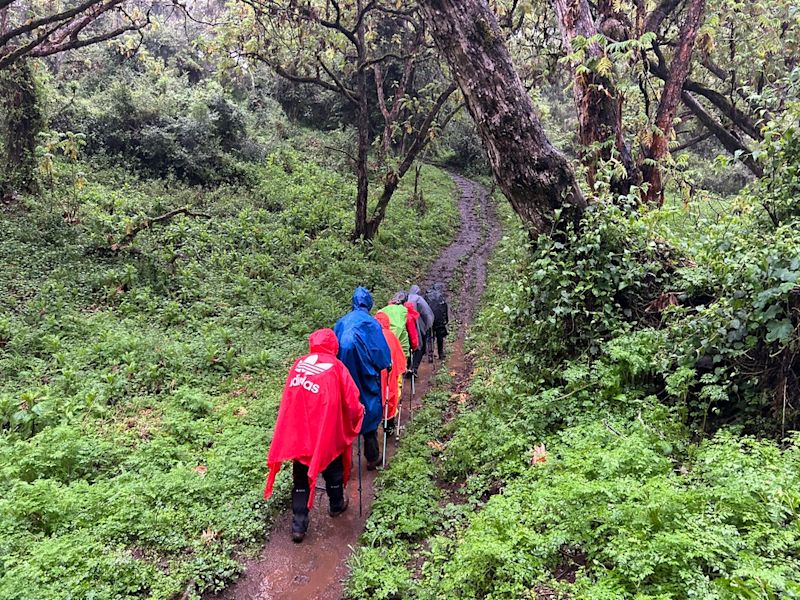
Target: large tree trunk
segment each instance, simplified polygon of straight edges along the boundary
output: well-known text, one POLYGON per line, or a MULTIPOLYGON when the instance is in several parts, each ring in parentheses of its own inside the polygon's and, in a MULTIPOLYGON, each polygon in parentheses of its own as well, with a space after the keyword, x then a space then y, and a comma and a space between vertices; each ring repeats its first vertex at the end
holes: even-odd
MULTIPOLYGON (((611 160, 615 150, 626 171, 625 176, 612 178, 611 192, 625 195, 629 193, 631 186, 640 183, 640 174, 624 136, 622 125, 622 112, 623 98, 610 78, 593 71, 579 72, 573 63, 574 84, 573 89, 579 125, 579 140, 583 161, 587 168, 587 181, 593 189, 598 163, 611 160)), ((565 45, 570 50, 576 37, 592 38, 598 31, 587 0, 553 0, 557 14, 559 29, 565 45)), ((591 43, 587 49, 588 58, 598 59, 603 56, 603 51, 597 43, 591 43)))
MULTIPOLYGON (((357 146, 356 167, 357 177, 356 216, 355 228, 353 234, 354 239, 366 238, 368 233, 368 216, 369 181, 368 164, 370 143, 369 134, 369 108, 367 92, 367 76, 365 68, 361 68, 356 77, 356 95, 357 99, 356 112, 357 146)), ((357 40, 357 55, 358 65, 364 65, 366 61, 366 49, 364 27, 364 19, 360 19, 356 32, 357 40)), ((358 12, 362 15, 362 1, 358 1, 358 12)))
POLYGON ((502 32, 486 0, 419 0, 422 12, 440 50, 446 58, 465 99, 466 104, 484 144, 497 183, 532 234, 549 232, 554 224, 556 210, 564 208, 565 217, 577 222, 583 213, 586 203, 567 160, 548 140, 531 100, 514 67, 502 32))
POLYGON ((36 163, 34 152, 36 144, 36 136, 41 127, 42 121, 36 87, 30 65, 24 60, 0 72, 0 201, 10 197, 17 192, 32 192, 36 187, 35 169, 36 163))
POLYGON ((661 205, 664 199, 663 182, 659 162, 665 158, 668 152, 669 138, 676 112, 680 103, 682 90, 690 70, 692 53, 696 37, 704 16, 705 0, 690 0, 685 20, 680 31, 678 43, 664 87, 657 112, 652 140, 645 156, 646 160, 642 167, 643 181, 649 184, 645 199, 649 202, 661 205))

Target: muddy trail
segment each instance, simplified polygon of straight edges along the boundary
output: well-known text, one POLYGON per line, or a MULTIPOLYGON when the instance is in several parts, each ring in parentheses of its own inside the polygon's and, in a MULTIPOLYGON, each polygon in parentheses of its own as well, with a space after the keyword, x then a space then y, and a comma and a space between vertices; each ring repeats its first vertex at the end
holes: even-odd
MULTIPOLYGON (((309 599, 336 600, 341 599, 343 582, 348 573, 348 560, 363 530, 375 497, 374 484, 378 471, 363 471, 363 513, 360 517, 355 447, 352 474, 346 490, 350 500, 350 509, 335 520, 327 516, 327 501, 321 476, 317 485, 315 503, 307 536, 302 545, 291 542, 291 511, 289 507, 277 518, 260 556, 248 562, 244 572, 237 582, 219 594, 206 596, 206 600, 254 600, 309 599)), ((494 207, 485 188, 472 180, 451 174, 459 190, 460 228, 455 240, 440 255, 431 267, 428 276, 420 282, 422 289, 437 281, 448 283, 451 314, 451 336, 448 343, 447 368, 455 374, 455 388, 461 390, 468 384, 470 370, 463 352, 463 342, 466 331, 473 318, 486 283, 488 259, 500 235, 494 207)), ((439 363, 429 364, 425 358, 420 366, 415 395, 409 412, 410 385, 403 385, 402 427, 419 407, 422 398, 428 390, 439 363)), ((387 445, 387 462, 397 449, 392 438, 387 445)), ((378 437, 382 443, 382 429, 378 437)))

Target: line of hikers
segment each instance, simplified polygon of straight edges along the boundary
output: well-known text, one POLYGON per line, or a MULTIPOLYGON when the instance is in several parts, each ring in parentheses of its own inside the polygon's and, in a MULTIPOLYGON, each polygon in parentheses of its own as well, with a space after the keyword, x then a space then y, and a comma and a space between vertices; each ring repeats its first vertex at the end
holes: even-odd
POLYGON ((382 460, 378 439, 378 428, 383 420, 385 456, 386 438, 399 431, 400 403, 404 376, 413 380, 427 350, 429 362, 433 362, 433 343, 435 338, 439 360, 445 358, 444 345, 449 318, 444 285, 438 282, 422 296, 418 286, 411 286, 408 292, 399 292, 392 297, 389 304, 372 316, 373 300, 369 291, 362 287, 356 288, 352 300, 352 311, 338 320, 333 329, 319 329, 309 336, 309 353, 297 359, 288 374, 267 459, 268 475, 264 497, 271 495, 276 475, 284 462, 293 461, 292 521, 292 540, 299 543, 304 539, 309 523, 317 477, 323 475, 329 500, 329 515, 335 517, 343 513, 350 503, 343 489, 350 477, 353 443, 358 438, 359 477, 362 436, 367 470, 375 470, 382 460))

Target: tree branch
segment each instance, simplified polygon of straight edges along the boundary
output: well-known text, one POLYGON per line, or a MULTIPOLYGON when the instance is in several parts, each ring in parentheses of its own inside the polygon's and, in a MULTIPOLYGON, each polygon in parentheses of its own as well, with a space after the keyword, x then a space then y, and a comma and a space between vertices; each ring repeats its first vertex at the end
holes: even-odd
POLYGON ((681 97, 683 103, 696 115, 698 119, 720 142, 726 149, 730 153, 735 156, 739 153, 739 160, 757 177, 763 176, 763 170, 759 164, 753 159, 751 150, 745 146, 743 142, 724 126, 711 116, 689 92, 683 91, 681 97))
POLYGON ((147 217, 133 227, 117 242, 111 245, 111 250, 115 252, 125 249, 129 247, 138 234, 145 230, 150 229, 155 225, 169 221, 179 215, 207 218, 212 218, 209 214, 194 212, 187 206, 175 209, 156 217, 151 218, 147 217))
POLYGON ((685 141, 670 149, 670 153, 676 153, 687 149, 692 147, 705 140, 712 136, 712 134, 710 131, 706 131, 701 134, 693 137, 685 141))
MULTIPOLYGON (((755 140, 762 140, 763 136, 757 126, 748 115, 735 106, 722 94, 687 77, 683 85, 683 89, 704 97, 746 134, 755 140)), ((668 77, 668 72, 666 68, 663 54, 658 46, 654 43, 654 50, 658 59, 658 65, 649 60, 650 72, 665 81, 668 77)))
MULTIPOLYGON (((29 33, 41 27, 61 21, 67 21, 94 7, 103 4, 107 0, 87 0, 87 1, 71 9, 65 11, 26 22, 26 23, 15 28, 0 36, 0 47, 4 46, 11 40, 27 33, 29 33)), ((124 0, 109 0, 106 6, 101 9, 98 15, 105 12, 114 6, 119 4, 124 0)), ((67 25, 62 23, 61 26, 67 25)))
POLYGON ((644 32, 652 32, 656 33, 665 19, 681 4, 682 0, 661 0, 656 8, 646 17, 644 25, 644 32))
POLYGON ((99 35, 82 39, 77 38, 77 32, 70 36, 70 40, 66 43, 59 44, 49 44, 42 48, 38 48, 31 52, 31 56, 40 57, 49 56, 53 54, 68 50, 76 49, 110 40, 123 34, 132 31, 138 31, 147 26, 150 22, 150 14, 148 13, 144 23, 132 22, 126 25, 99 35))

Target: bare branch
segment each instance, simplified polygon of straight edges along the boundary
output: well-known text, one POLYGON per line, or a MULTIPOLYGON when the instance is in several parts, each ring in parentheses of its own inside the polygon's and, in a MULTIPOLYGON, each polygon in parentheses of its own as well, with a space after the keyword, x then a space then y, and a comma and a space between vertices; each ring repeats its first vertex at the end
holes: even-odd
POLYGON ((710 131, 706 131, 701 134, 693 137, 686 141, 681 143, 674 147, 670 148, 670 153, 675 153, 691 148, 712 136, 712 134, 710 131))
POLYGON ((111 250, 115 252, 125 249, 130 246, 138 234, 146 230, 151 228, 155 225, 170 221, 175 217, 179 215, 206 218, 211 218, 211 215, 192 211, 188 205, 180 208, 174 209, 156 217, 147 217, 134 226, 117 242, 111 245, 111 250))

